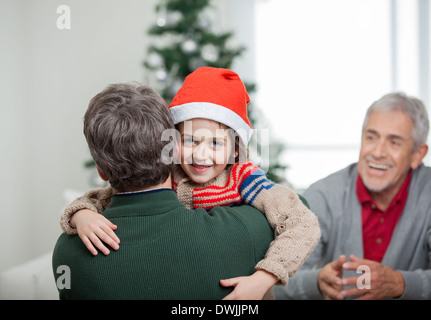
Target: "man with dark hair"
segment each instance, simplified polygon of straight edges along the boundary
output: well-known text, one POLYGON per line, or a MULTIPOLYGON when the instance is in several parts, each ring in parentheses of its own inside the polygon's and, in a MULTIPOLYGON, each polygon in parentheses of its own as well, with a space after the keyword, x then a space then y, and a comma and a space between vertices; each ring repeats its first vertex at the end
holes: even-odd
POLYGON ((109 181, 115 192, 103 215, 117 226, 116 232, 121 241, 121 249, 107 255, 92 256, 78 236, 62 234, 56 244, 53 255, 53 269, 61 299, 222 299, 233 289, 220 286, 219 280, 253 274, 255 264, 262 259, 273 237, 273 232, 263 215, 251 206, 217 207, 208 212, 202 209, 188 210, 180 203, 171 187, 171 164, 167 159, 166 149, 172 141, 161 138, 166 131, 174 128, 171 116, 163 99, 148 87, 126 84, 116 84, 108 87, 92 99, 84 119, 84 133, 101 177, 109 181), (69 285, 58 285, 64 280, 70 280, 69 285), (70 271, 63 274, 61 270, 70 271))

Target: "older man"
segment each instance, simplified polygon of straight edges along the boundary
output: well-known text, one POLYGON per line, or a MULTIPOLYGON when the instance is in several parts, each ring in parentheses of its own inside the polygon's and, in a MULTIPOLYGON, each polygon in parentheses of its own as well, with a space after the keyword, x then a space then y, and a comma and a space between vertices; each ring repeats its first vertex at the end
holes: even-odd
POLYGON ((428 150, 426 142, 429 129, 429 121, 425 107, 420 100, 400 93, 387 94, 370 106, 363 125, 361 150, 358 162, 312 185, 304 194, 311 208, 319 218, 322 232, 322 240, 303 267, 291 280, 286 288, 276 288, 276 298, 281 299, 287 298, 306 299, 342 299, 346 298, 371 299, 399 298, 404 299, 431 299, 431 168, 424 166, 422 161, 428 150))

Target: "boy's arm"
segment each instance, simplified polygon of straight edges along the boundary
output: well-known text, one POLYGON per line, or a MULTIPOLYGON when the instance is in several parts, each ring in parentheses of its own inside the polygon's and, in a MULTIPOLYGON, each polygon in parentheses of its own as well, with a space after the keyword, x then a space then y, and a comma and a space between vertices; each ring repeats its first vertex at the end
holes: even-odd
POLYGON ((73 214, 80 210, 85 209, 100 213, 103 212, 110 203, 110 200, 113 193, 112 187, 108 186, 108 187, 97 189, 91 190, 86 193, 82 196, 76 199, 70 204, 66 208, 63 213, 60 220, 60 225, 62 229, 65 233, 72 234, 77 234, 77 229, 70 224, 70 220, 73 214))
POLYGON ((293 276, 300 268, 308 257, 320 239, 321 235, 317 217, 304 204, 296 193, 286 187, 274 183, 268 180, 262 170, 248 162, 242 170, 243 174, 238 176, 239 180, 239 190, 243 201, 264 213, 269 223, 274 231, 274 240, 269 247, 265 256, 256 266, 256 270, 265 270, 275 275, 279 280, 278 285, 286 285, 289 278, 293 276))

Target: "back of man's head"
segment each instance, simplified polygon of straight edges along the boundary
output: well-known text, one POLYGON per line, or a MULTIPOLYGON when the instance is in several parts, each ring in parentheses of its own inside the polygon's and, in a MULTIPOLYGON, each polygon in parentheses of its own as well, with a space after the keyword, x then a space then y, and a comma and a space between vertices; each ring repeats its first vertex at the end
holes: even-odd
POLYGON ((102 173, 109 181, 112 187, 118 191, 122 192, 155 186, 166 181, 170 173, 171 165, 161 158, 165 147, 171 142, 162 140, 162 133, 174 127, 171 115, 164 100, 151 88, 137 84, 114 84, 109 86, 91 100, 84 118, 84 133, 93 158, 102 173))

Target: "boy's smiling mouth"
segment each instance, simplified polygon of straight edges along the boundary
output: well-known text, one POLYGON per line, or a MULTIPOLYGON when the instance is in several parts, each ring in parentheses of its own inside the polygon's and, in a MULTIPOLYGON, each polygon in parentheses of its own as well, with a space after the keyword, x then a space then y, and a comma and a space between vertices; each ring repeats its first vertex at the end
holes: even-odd
POLYGON ((207 171, 207 170, 213 166, 209 165, 201 165, 193 163, 192 166, 194 171, 196 171, 198 173, 203 173, 207 171))

